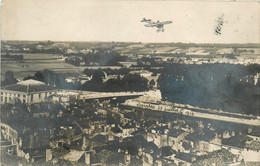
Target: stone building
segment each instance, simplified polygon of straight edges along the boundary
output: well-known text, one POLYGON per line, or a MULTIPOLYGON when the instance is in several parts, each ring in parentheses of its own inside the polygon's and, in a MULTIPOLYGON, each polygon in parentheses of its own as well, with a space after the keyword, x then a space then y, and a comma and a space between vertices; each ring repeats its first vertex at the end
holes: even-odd
POLYGON ((9 85, 4 87, 1 87, 1 104, 6 103, 11 103, 9 104, 20 102, 26 104, 32 104, 44 102, 48 101, 48 97, 49 97, 56 92, 56 88, 49 85, 47 85, 43 82, 38 81, 30 79, 30 80, 23 81, 19 82, 16 84, 9 85))

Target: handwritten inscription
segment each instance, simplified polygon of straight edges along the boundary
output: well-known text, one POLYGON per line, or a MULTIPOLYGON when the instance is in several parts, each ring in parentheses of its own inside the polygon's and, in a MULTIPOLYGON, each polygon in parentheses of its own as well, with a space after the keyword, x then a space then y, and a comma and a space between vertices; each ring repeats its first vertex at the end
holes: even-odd
POLYGON ((215 27, 214 31, 215 35, 221 35, 222 33, 223 23, 224 25, 223 14, 220 18, 219 16, 217 20, 217 25, 215 27))

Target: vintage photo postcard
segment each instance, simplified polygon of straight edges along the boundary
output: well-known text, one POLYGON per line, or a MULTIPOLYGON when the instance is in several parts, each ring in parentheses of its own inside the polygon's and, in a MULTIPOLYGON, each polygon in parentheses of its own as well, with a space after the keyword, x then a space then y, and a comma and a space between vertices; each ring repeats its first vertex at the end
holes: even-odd
POLYGON ((225 1, 187 0, 183 1, 143 0, 97 0, 1 0, 1 53, 0 148, 0 166, 260 166, 260 3, 256 1, 225 1))

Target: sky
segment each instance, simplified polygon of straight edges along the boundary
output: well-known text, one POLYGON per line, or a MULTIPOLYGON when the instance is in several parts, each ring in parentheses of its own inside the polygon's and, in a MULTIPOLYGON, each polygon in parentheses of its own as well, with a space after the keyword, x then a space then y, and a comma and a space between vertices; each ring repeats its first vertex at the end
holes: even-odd
POLYGON ((35 40, 72 41, 107 41, 130 42, 172 42, 195 43, 260 43, 260 2, 236 2, 196 1, 144 1, 140 0, 136 1, 86 0, 4 0, 1 10, 1 40, 35 40), (145 27, 143 22, 139 22, 143 17, 158 21, 172 21, 173 23, 165 26, 165 31, 157 33, 155 28, 145 27), (221 31, 221 35, 215 35, 214 30, 217 25, 217 18, 223 16, 224 22, 221 31))

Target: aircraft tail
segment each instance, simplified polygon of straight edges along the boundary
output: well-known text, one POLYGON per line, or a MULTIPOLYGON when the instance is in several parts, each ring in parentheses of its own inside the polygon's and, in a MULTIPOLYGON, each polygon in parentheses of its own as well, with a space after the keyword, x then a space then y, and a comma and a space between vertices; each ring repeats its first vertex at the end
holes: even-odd
POLYGON ((148 19, 144 18, 140 21, 143 22, 151 21, 151 19, 148 19))
POLYGON ((143 22, 147 21, 146 20, 146 18, 144 18, 140 21, 143 22))

